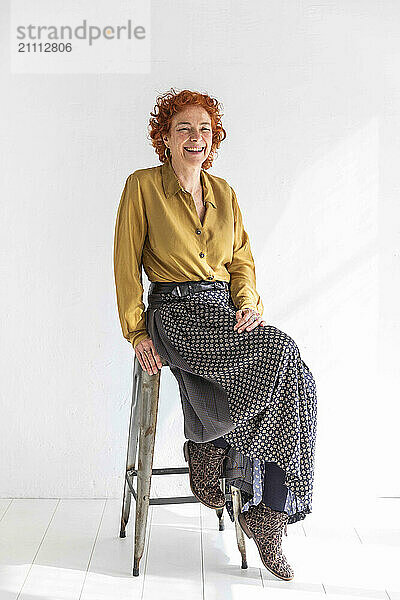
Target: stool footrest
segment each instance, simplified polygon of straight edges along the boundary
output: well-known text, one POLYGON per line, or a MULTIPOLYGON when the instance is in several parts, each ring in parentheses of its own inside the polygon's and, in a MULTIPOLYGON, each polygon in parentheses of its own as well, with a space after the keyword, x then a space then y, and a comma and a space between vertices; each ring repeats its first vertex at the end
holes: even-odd
MULTIPOLYGON (((174 504, 193 503, 197 503, 200 501, 196 497, 192 496, 177 496, 173 497, 167 497, 153 498, 149 498, 149 505, 155 505, 174 504)), ((130 490, 133 497, 137 502, 137 493, 132 487, 130 490)))
MULTIPOLYGON (((194 496, 174 496, 176 497, 171 497, 149 498, 149 504, 159 504, 157 505, 166 504, 196 503, 200 501, 194 496)), ((154 469, 153 474, 173 474, 184 472, 184 473, 188 472, 188 468, 170 468, 166 469, 154 469), (168 470, 168 473, 163 472, 168 470)), ((129 472, 127 472, 126 476, 126 480, 130 492, 137 502, 137 495, 136 491, 133 487, 132 483, 129 478, 129 472)), ((226 491, 225 496, 226 500, 232 501, 232 494, 227 492, 226 491)), ((132 475, 137 475, 136 471, 132 469, 132 475)))
POLYGON ((149 504, 152 505, 175 504, 191 503, 200 502, 193 496, 184 496, 182 497, 176 497, 154 498, 150 498, 149 500, 149 504))
MULTIPOLYGON (((188 467, 179 467, 175 468, 171 467, 172 468, 158 468, 152 469, 152 475, 178 474, 187 474, 189 471, 188 467)), ((127 475, 132 476, 137 476, 137 473, 138 474, 136 469, 129 469, 128 467, 127 471, 127 475)))

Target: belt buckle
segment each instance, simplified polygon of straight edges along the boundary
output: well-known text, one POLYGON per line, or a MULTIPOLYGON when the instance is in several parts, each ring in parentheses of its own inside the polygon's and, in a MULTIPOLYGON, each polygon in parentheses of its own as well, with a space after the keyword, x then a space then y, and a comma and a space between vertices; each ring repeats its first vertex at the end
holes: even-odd
POLYGON ((182 296, 182 292, 180 287, 179 286, 175 286, 170 293, 171 293, 172 296, 176 296, 180 297, 182 296))
POLYGON ((191 296, 193 293, 193 287, 190 283, 186 282, 182 282, 181 285, 179 285, 175 286, 171 292, 171 295, 178 297, 182 297, 191 296))

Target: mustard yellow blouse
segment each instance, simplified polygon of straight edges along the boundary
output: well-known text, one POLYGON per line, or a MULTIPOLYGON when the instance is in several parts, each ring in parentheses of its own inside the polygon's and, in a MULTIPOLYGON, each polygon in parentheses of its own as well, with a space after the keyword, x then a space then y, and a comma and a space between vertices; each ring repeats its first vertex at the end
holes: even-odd
POLYGON ((231 282, 231 297, 237 309, 254 308, 262 315, 264 306, 256 289, 255 268, 248 235, 243 226, 242 217, 234 190, 223 178, 213 175, 202 169, 200 173, 205 205, 205 216, 201 225, 192 195, 183 189, 169 159, 158 166, 136 170, 127 177, 120 201, 116 219, 114 245, 114 270, 118 310, 123 336, 135 347, 141 341, 149 337, 145 325, 145 307, 143 303, 142 264, 149 281, 221 280, 231 282))

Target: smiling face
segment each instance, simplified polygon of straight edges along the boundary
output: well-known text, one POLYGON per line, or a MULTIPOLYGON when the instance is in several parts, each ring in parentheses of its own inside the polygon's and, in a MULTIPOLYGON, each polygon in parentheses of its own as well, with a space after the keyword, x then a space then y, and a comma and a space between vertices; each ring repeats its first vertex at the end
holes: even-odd
POLYGON ((176 164, 201 166, 208 156, 212 147, 212 130, 211 119, 206 110, 199 106, 189 106, 173 116, 170 128, 169 135, 163 136, 163 140, 170 149, 173 159, 176 164))

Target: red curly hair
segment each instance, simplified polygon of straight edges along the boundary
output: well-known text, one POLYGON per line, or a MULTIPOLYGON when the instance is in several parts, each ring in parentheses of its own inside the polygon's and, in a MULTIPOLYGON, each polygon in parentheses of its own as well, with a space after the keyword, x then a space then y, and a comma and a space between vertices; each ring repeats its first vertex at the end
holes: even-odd
POLYGON ((221 111, 221 104, 214 98, 196 91, 184 90, 177 92, 173 87, 170 90, 158 96, 149 122, 149 134, 152 144, 162 163, 166 161, 166 147, 163 141, 163 136, 169 133, 172 117, 181 110, 191 105, 198 105, 205 109, 210 116, 212 129, 212 145, 211 150, 207 158, 202 165, 203 170, 211 167, 217 149, 226 137, 226 132, 222 126, 221 117, 223 113, 221 111))

